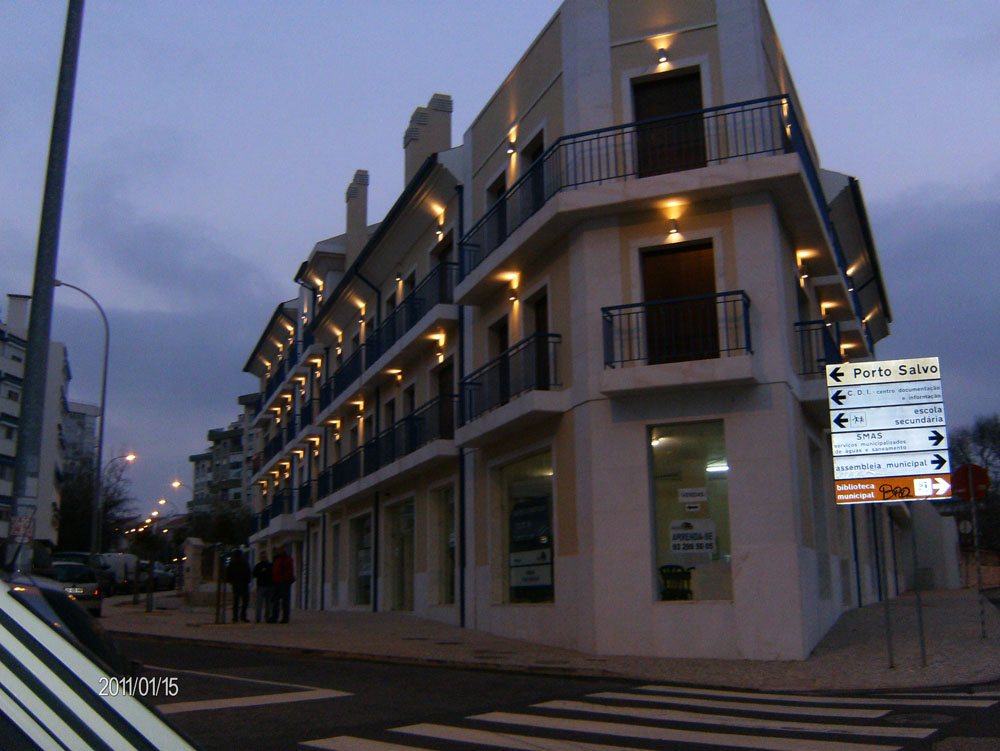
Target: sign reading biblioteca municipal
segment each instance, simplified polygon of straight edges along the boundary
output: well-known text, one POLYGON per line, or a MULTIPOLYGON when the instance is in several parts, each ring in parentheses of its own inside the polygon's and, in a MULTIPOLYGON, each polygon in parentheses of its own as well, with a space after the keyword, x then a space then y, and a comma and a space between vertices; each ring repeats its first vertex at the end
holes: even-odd
POLYGON ((939 361, 936 357, 826 366, 826 371, 831 422, 836 503, 845 504, 945 499, 951 496, 950 468, 939 361))

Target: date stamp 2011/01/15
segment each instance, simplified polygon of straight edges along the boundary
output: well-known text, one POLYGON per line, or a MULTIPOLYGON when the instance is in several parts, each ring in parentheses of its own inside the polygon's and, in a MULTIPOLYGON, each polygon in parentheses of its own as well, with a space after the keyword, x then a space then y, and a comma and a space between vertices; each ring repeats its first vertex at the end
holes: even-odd
POLYGON ((165 697, 174 697, 178 695, 179 688, 177 676, 152 676, 126 677, 102 676, 99 680, 99 695, 103 697, 111 697, 124 695, 148 698, 165 697))

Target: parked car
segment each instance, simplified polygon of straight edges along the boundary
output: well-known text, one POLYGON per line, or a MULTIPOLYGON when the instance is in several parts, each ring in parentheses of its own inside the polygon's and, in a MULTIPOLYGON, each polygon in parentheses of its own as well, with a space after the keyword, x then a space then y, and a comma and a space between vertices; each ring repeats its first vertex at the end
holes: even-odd
POLYGON ((98 580, 98 574, 91 566, 71 561, 57 560, 52 563, 53 576, 61 584, 64 591, 80 603, 93 616, 100 617, 102 610, 103 592, 98 580))
MULTIPOLYGON (((175 587, 176 578, 174 574, 166 569, 162 563, 157 561, 152 562, 154 590, 169 590, 175 587)), ((140 590, 145 590, 148 588, 150 561, 139 561, 139 579, 140 590)))
MULTIPOLYGON (((110 563, 108 554, 97 554, 96 557, 98 582, 104 598, 115 593, 117 586, 117 580, 115 572, 110 563)), ((90 566, 91 562, 90 552, 70 551, 62 551, 51 554, 52 563, 63 562, 72 562, 90 566)))
POLYGON ((79 751, 114 748, 124 751, 197 751, 197 747, 164 718, 126 689, 140 679, 135 664, 130 665, 103 629, 63 589, 61 583, 17 574, 10 578, 0 578, 0 652, 7 656, 1 694, 7 699, 0 703, 0 747, 13 750, 68 749, 79 751))
POLYGON ((114 592, 131 592, 134 583, 137 579, 138 564, 139 560, 135 554, 117 552, 119 553, 106 553, 102 555, 114 576, 115 583, 114 592))

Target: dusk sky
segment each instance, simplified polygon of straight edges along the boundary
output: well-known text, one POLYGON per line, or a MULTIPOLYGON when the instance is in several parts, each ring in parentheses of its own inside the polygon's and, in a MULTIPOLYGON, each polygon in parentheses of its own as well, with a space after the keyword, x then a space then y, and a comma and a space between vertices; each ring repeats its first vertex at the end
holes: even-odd
MULTIPOLYGON (((74 108, 57 277, 87 290, 101 302, 110 318, 111 340, 105 458, 133 451, 139 456, 128 472, 141 510, 165 495, 181 506, 190 495, 169 489, 175 476, 191 485, 189 455, 205 449, 207 429, 228 425, 241 410, 235 398, 258 387, 242 367, 278 301, 296 296, 295 271, 317 241, 344 232, 344 192, 357 168, 370 171, 369 222, 380 220, 403 188, 402 136, 413 110, 439 91, 454 97, 453 145, 558 7, 556 0, 507 0, 501 3, 442 0, 172 2, 89 0, 85 12, 74 108)), ((1000 412, 1000 55, 1000 5, 994 0, 872 2, 868 0, 770 0, 769 6, 824 167, 856 176, 864 190, 893 316, 892 334, 877 347, 878 359, 940 356, 949 428, 969 425, 975 416, 1000 412)), ((0 317, 6 320, 6 293, 30 294, 66 4, 63 0, 3 0, 0 11, 0 317)), ((72 374, 71 399, 98 402, 102 327, 91 304, 71 289, 58 289, 52 338, 68 343, 72 374)))

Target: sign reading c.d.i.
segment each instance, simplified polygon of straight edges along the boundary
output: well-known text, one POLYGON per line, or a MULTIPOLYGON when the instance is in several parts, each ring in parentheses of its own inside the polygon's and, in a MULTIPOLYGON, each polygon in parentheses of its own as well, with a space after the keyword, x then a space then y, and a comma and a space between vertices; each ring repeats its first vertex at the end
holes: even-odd
POLYGON ((830 413, 837 504, 842 504, 949 498, 951 487, 939 362, 937 357, 862 363, 827 365, 828 402, 830 413))

